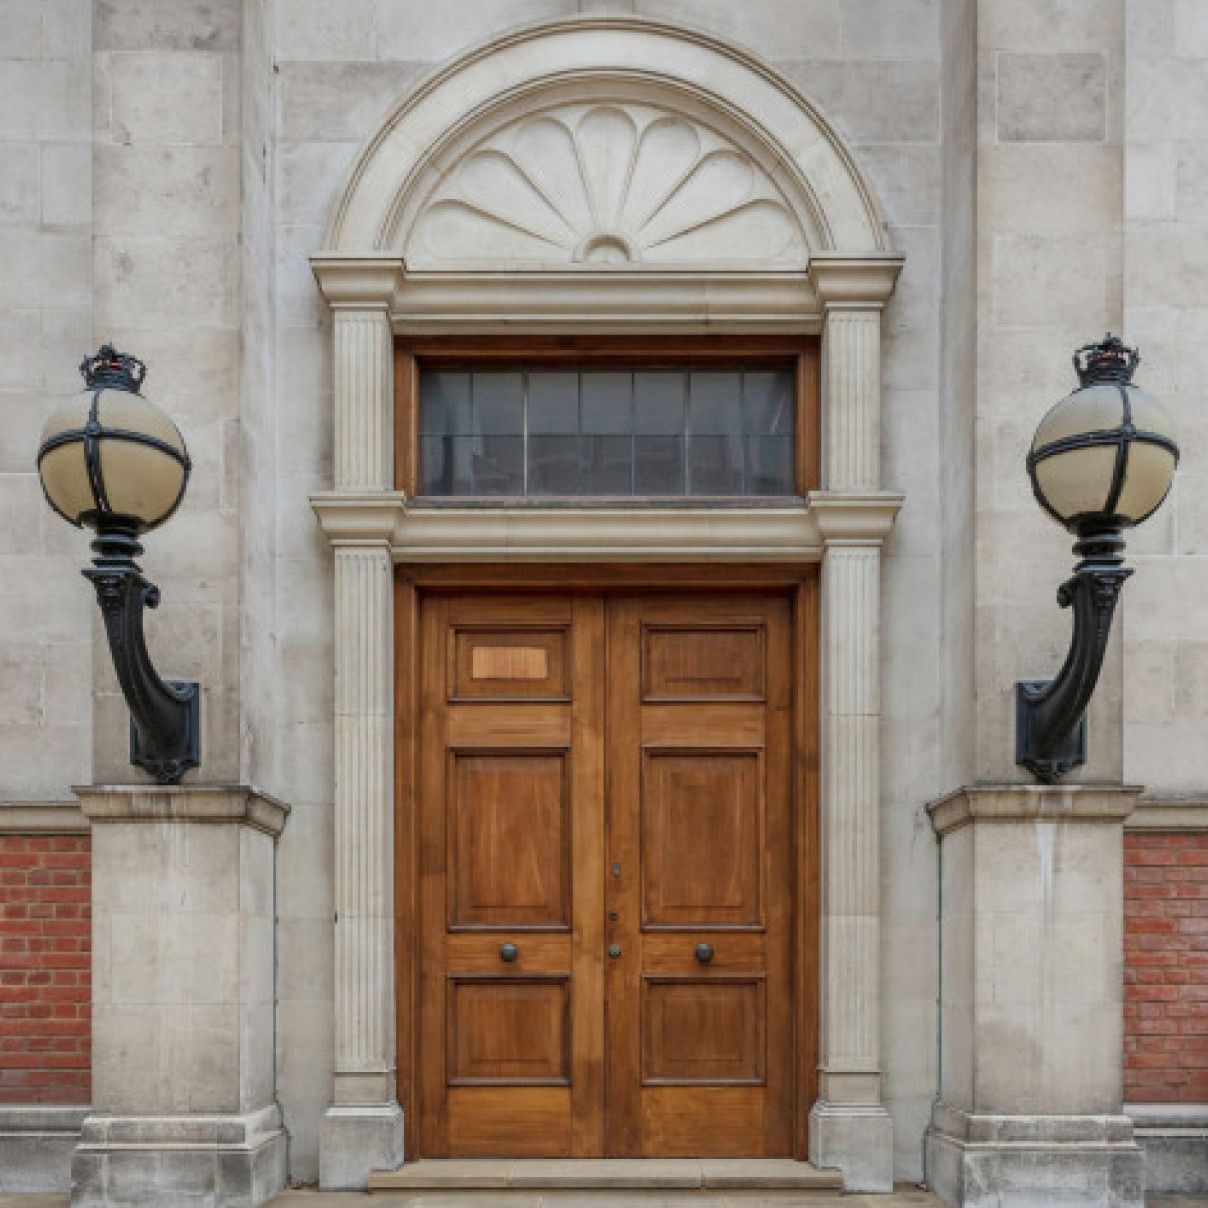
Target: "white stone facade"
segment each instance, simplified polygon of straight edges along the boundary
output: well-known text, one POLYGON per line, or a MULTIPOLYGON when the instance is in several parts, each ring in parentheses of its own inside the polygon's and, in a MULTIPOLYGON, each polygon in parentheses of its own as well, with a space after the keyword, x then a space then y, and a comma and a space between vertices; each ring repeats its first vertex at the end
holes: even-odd
MULTIPOLYGON (((1205 677, 1208 510, 1201 504, 1206 427, 1197 398, 1208 335, 1208 25, 1202 0, 198 0, 0 0, 0 133, 8 165, 0 187, 0 343, 6 366, 0 420, 0 803, 66 802, 73 786, 127 782, 126 713, 82 567, 87 545, 44 507, 32 465, 43 414, 75 382, 77 361, 106 339, 148 361, 147 393, 175 417, 196 463, 182 512, 148 540, 144 568, 164 591, 148 637, 163 672, 203 683, 204 760, 191 782, 251 785, 290 807, 275 847, 274 1059, 267 1087, 176 1109, 252 1115, 279 1103, 293 1180, 351 1184, 400 1156, 393 1028, 391 560, 473 558, 811 561, 823 564, 823 830, 835 818, 822 863, 821 1096, 811 1136, 817 1162, 843 1167, 852 1188, 926 1177, 924 1137, 960 1044, 941 1008, 941 846, 926 805, 972 784, 1027 782, 1014 760, 1013 682, 1057 670, 1069 628, 1052 595, 1070 565, 1069 543, 1032 501, 1022 461, 1037 419, 1073 385, 1069 353, 1109 328, 1142 347, 1141 381, 1171 405, 1185 457, 1171 501, 1128 545, 1135 566, 1092 712, 1086 781, 1139 784, 1155 800, 1208 793, 1205 677), (610 516, 416 514, 394 493, 391 332, 493 332, 521 325, 527 332, 819 332, 823 338, 824 494, 773 514, 610 516), (622 158, 630 185, 620 224, 600 225, 595 198, 616 196, 622 158)), ((1079 1105, 1031 1099, 1021 1114, 1113 1115, 1111 1081, 1079 1105)), ((170 1114, 171 1103, 118 1098, 108 1114, 170 1114)), ((977 1058, 992 1070, 1014 1061, 986 1029, 977 1058)), ((228 1016, 250 1020, 265 1003, 234 990, 228 1016)), ((974 1116, 1011 1110, 971 1099, 948 1106, 974 1116)), ((979 823, 944 836, 948 850, 971 841, 979 823)), ((1072 1034, 1071 1068, 1091 1060, 1072 1034)))

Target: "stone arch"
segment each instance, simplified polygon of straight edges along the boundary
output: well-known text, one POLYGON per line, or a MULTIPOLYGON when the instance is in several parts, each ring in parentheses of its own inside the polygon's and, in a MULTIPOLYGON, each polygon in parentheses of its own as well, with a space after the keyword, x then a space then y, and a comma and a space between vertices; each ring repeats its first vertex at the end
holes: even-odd
MULTIPOLYGON (((428 202, 485 147, 495 150, 508 123, 531 122, 535 113, 554 113, 553 123, 574 119, 576 105, 590 111, 636 112, 643 135, 653 122, 673 143, 673 130, 682 136, 678 150, 691 155, 689 132, 703 138, 705 165, 719 166, 729 155, 727 184, 739 205, 761 206, 766 223, 749 223, 766 235, 773 213, 793 218, 802 247, 791 246, 788 268, 814 253, 883 254, 891 249, 875 194, 836 131, 796 88, 750 54, 706 34, 636 17, 609 16, 571 19, 519 29, 478 47, 433 74, 401 102, 362 151, 335 206, 325 240, 325 251, 347 255, 403 254, 428 202)), ((617 250, 616 231, 594 230, 579 233, 617 250)), ((559 153, 551 140, 543 159, 559 153)))

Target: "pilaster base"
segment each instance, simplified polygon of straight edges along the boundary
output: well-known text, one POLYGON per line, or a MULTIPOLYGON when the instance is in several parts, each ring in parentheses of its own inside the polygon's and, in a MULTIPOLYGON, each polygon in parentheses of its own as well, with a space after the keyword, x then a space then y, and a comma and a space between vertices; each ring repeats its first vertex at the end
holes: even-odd
POLYGON ((276 1195, 286 1184, 287 1141, 276 1105, 255 1112, 235 1115, 125 1116, 91 1115, 85 1119, 71 1165, 71 1208, 256 1208, 276 1195))
POLYGON ((0 1193, 21 1192, 65 1192, 69 1186, 72 1155, 79 1140, 82 1121, 90 1111, 89 1107, 69 1106, 18 1105, 0 1107, 0 1193))
POLYGON ((940 1198, 960 1208, 1066 1208, 1143 1208, 1145 1183, 1144 1154, 1133 1138, 1132 1120, 1125 1116, 971 1115, 937 1101, 925 1142, 926 1181, 940 1198))
POLYGON ((396 1170, 403 1163, 403 1115, 398 1103, 378 1106, 333 1106, 327 1110, 320 1127, 320 1186, 322 1190, 365 1190, 370 1173, 377 1170, 396 1170))
POLYGON ((811 1109, 809 1124, 809 1160, 816 1168, 840 1170, 844 1177, 845 1192, 889 1193, 893 1191, 893 1124, 889 1114, 882 1106, 834 1104, 820 1099, 811 1109))

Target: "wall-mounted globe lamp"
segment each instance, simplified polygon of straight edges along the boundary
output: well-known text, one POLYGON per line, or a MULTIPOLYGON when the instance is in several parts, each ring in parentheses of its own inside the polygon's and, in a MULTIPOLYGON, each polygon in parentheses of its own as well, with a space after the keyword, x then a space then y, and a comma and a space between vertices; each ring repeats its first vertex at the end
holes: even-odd
POLYGON ((1109 333, 1102 342, 1081 347, 1072 358, 1081 385, 1041 419, 1026 462, 1034 494, 1044 511, 1078 538, 1072 549, 1081 560, 1057 594, 1058 605, 1073 608, 1073 632, 1069 652, 1055 680, 1017 683, 1016 762, 1049 784, 1086 761, 1086 709, 1100 673, 1119 591, 1133 571, 1123 565, 1123 530, 1145 520, 1157 510, 1169 492, 1180 456, 1170 419, 1156 399, 1131 381, 1140 356, 1109 333))
POLYGON ((36 462, 49 506, 71 524, 95 530, 93 566, 82 571, 95 587, 117 676, 131 713, 130 759, 164 784, 177 784, 187 770, 198 765, 200 736, 199 690, 197 682, 165 681, 157 674, 146 649, 143 630, 143 609, 159 605, 159 589, 145 579, 134 559, 144 552, 138 537, 169 519, 183 498, 191 466, 184 440, 172 420, 139 392, 147 370, 141 361, 106 345, 80 365, 86 389, 53 411, 44 427, 36 462))

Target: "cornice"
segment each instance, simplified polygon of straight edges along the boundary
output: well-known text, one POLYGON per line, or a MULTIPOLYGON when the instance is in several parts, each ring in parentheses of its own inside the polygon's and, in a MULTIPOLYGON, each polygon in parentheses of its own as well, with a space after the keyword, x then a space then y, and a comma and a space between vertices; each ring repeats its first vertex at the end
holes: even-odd
POLYGON ((858 255, 819 251, 811 256, 808 269, 809 280, 819 304, 824 309, 881 307, 892 293, 904 263, 904 256, 899 253, 873 252, 858 255))
POLYGON ((1108 821, 1122 823, 1133 812, 1142 790, 1139 786, 1111 785, 1070 785, 1001 784, 963 787, 927 806, 936 835, 943 836, 963 826, 981 822, 1077 822, 1108 821))
POLYGON ((405 511, 407 497, 401 492, 321 492, 310 495, 310 503, 324 532, 334 547, 389 547, 393 542, 396 528, 405 511))
POLYGON ((905 498, 902 494, 888 492, 834 492, 814 491, 808 495, 809 508, 815 519, 820 539, 827 546, 850 545, 881 545, 887 538, 905 498))
POLYGON ((136 784, 72 786, 83 812, 93 825, 120 822, 156 823, 243 824, 276 838, 283 828, 290 809, 285 803, 245 785, 166 785, 136 784))

